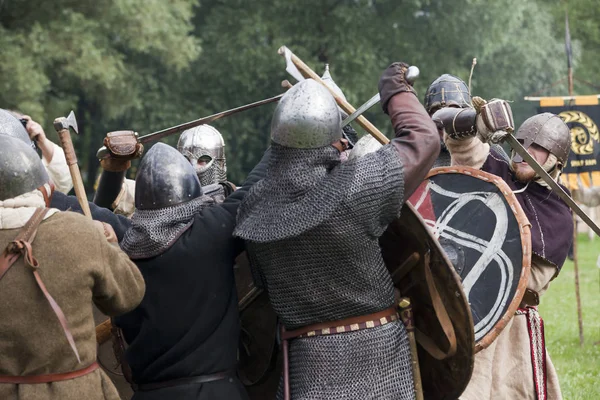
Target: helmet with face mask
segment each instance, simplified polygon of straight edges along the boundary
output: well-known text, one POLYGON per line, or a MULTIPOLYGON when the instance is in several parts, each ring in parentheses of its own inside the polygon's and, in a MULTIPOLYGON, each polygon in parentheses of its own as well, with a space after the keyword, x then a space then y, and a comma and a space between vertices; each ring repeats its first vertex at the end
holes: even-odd
POLYGON ((214 127, 207 125, 201 125, 182 132, 177 145, 178 151, 186 157, 194 167, 202 186, 206 186, 227 181, 226 171, 225 144, 222 136, 214 127))

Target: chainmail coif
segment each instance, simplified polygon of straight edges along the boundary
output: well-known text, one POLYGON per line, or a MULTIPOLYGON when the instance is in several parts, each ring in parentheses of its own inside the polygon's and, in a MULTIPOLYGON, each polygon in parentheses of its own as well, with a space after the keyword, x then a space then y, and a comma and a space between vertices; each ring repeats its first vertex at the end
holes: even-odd
POLYGON ((192 225, 195 215, 203 208, 213 204, 215 200, 205 195, 187 202, 164 208, 141 210, 136 209, 131 219, 132 223, 131 227, 125 234, 121 244, 122 250, 132 259, 141 259, 154 257, 162 253, 172 246, 179 237, 192 225))
MULTIPOLYGON (((235 235, 246 239, 248 255, 259 281, 266 290, 274 309, 287 329, 374 313, 394 305, 394 287, 381 255, 378 239, 392 220, 399 215, 404 196, 402 164, 395 147, 388 145, 373 153, 340 165, 338 152, 332 147, 302 150, 273 145, 267 176, 252 188, 240 207, 235 235)), ((395 321, 385 325, 360 331, 292 340, 290 346, 290 366, 292 399, 412 399, 414 395, 409 348, 405 330, 401 322, 395 321)))

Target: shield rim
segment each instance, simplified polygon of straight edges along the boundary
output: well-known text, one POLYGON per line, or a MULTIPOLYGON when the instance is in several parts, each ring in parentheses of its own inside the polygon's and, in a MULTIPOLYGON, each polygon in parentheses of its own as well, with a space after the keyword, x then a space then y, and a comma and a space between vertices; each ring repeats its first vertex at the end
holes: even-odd
POLYGON ((424 181, 434 176, 445 174, 461 174, 469 176, 494 184, 504 196, 514 215, 520 228, 522 249, 523 254, 521 275, 517 287, 515 294, 505 313, 488 333, 475 344, 475 354, 489 346, 500 334, 515 314, 521 302, 526 289, 530 274, 531 262, 531 225, 529 221, 512 190, 503 179, 493 174, 467 166, 445 166, 431 169, 425 177, 424 181))

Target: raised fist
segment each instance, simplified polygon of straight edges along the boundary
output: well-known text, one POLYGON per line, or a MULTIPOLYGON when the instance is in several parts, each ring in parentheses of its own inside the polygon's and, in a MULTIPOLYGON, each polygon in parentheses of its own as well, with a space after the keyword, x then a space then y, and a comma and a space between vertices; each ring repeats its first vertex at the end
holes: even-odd
POLYGON ((116 131, 108 133, 104 140, 104 145, 108 151, 106 155, 100 160, 103 169, 107 171, 118 172, 123 171, 129 168, 131 164, 131 160, 140 157, 143 152, 143 145, 137 141, 137 134, 133 131, 116 131))
POLYGON ((410 65, 403 62, 397 62, 392 64, 383 72, 378 85, 381 101, 382 110, 387 114, 388 113, 387 108, 390 99, 395 95, 402 92, 410 92, 416 95, 415 90, 406 78, 406 74, 410 65))

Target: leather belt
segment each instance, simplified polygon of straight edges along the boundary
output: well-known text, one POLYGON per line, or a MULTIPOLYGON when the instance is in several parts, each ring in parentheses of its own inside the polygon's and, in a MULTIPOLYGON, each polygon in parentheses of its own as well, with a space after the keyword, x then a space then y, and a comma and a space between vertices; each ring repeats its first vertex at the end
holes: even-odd
POLYGON ((330 322, 317 323, 293 330, 287 331, 284 329, 281 335, 282 340, 287 340, 295 338, 311 337, 315 336, 344 333, 381 326, 398 319, 397 308, 394 306, 387 309, 371 314, 356 317, 352 317, 336 321, 330 322))
POLYGON ((236 377, 236 370, 227 370, 219 373, 204 375, 181 378, 164 381, 140 384, 132 384, 133 391, 148 391, 171 387, 188 384, 195 384, 206 383, 236 377))
POLYGON ((539 297, 539 293, 535 291, 530 289, 526 289, 521 302, 519 306, 519 308, 524 308, 527 306, 538 306, 540 301, 539 297))
POLYGON ((294 330, 286 331, 282 324, 281 328, 281 335, 283 358, 283 378, 284 400, 290 400, 291 396, 289 372, 289 340, 296 338, 305 338, 358 331, 359 330, 368 329, 387 324, 398 319, 397 307, 393 306, 384 310, 371 314, 334 321, 313 324, 300 328, 294 330))
POLYGON ((99 368, 98 362, 93 362, 91 365, 85 368, 66 373, 48 374, 42 375, 20 376, 4 376, 0 375, 0 383, 11 384, 38 384, 69 380, 74 379, 88 374, 99 368))

